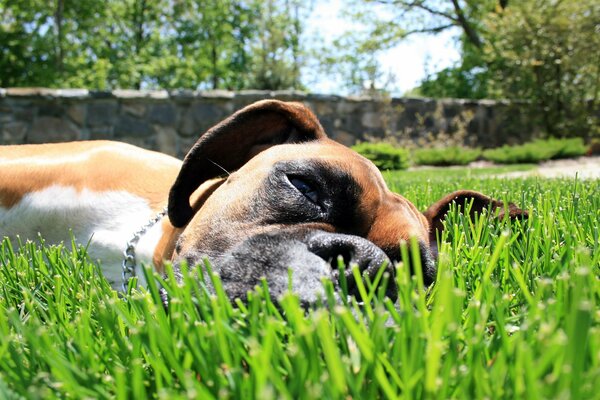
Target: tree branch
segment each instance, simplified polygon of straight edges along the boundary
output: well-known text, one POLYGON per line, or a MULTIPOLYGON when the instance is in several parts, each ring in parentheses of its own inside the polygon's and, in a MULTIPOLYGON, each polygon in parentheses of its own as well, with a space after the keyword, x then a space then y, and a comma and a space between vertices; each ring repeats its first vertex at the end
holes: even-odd
POLYGON ((374 0, 378 3, 392 5, 399 5, 407 9, 418 8, 427 12, 433 15, 441 16, 454 22, 458 22, 457 18, 450 14, 433 8, 425 4, 424 0, 405 1, 403 0, 374 0))
POLYGON ((451 23, 449 24, 441 25, 436 27, 428 28, 417 29, 406 31, 403 36, 407 36, 412 34, 427 33, 435 33, 433 34, 439 33, 447 29, 455 26, 455 24, 451 23))
POLYGON ((458 0, 452 0, 453 5, 456 13, 457 21, 462 28, 469 41, 478 48, 482 48, 482 43, 480 38, 476 31, 475 31, 471 25, 467 20, 459 4, 458 5, 458 0))

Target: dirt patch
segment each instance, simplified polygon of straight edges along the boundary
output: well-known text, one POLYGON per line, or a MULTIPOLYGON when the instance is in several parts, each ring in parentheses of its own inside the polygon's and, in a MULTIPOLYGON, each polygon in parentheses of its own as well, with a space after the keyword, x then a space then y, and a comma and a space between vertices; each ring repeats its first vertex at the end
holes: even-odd
POLYGON ((593 156, 591 157, 582 157, 574 159, 558 160, 554 160, 541 163, 537 168, 529 171, 521 171, 513 172, 497 175, 499 177, 508 178, 512 178, 536 176, 546 178, 567 178, 576 176, 581 179, 600 179, 600 156, 593 156))

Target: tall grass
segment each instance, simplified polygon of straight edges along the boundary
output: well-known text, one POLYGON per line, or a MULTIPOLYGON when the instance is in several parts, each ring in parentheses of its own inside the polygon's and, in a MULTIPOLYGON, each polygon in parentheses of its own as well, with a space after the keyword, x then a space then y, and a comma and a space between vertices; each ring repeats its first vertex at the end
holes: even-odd
POLYGON ((272 300, 265 286, 257 287, 246 304, 228 301, 211 269, 197 269, 185 277, 182 287, 159 279, 171 297, 168 313, 163 309, 154 279, 147 290, 134 291, 123 299, 113 292, 80 246, 52 247, 29 243, 13 248, 7 240, 0 246, 0 398, 262 398, 599 398, 600 388, 600 195, 600 181, 551 180, 502 180, 468 177, 451 181, 435 178, 412 180, 405 175, 386 174, 390 186, 423 208, 454 188, 466 187, 518 203, 531 211, 528 221, 495 221, 485 216, 470 220, 452 209, 441 243, 438 280, 428 291, 423 288, 421 275, 411 276, 406 265, 399 265, 395 278, 400 288, 397 303, 393 303, 368 283, 359 288, 369 300, 360 307, 355 300, 342 305, 335 302, 330 282, 321 306, 305 312, 293 294, 272 300), (214 281, 215 293, 206 290, 206 279, 214 281))

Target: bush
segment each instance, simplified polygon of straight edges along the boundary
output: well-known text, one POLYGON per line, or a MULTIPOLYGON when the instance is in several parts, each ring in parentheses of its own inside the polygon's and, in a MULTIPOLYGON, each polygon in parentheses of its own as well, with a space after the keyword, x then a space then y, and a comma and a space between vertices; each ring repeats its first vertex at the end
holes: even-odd
POLYGON ((567 158, 581 156, 586 153, 586 148, 582 139, 578 138, 572 139, 559 139, 537 140, 517 146, 510 146, 506 145, 499 148, 487 150, 483 152, 483 157, 488 160, 495 162, 504 164, 525 163, 537 163, 552 159, 567 158))
POLYGON ((553 159, 569 158, 578 157, 585 155, 588 149, 584 143, 583 139, 579 138, 574 138, 570 139, 559 139, 549 140, 549 142, 556 142, 555 146, 560 146, 560 150, 557 154, 553 156, 553 159))
POLYGON ((457 146, 451 146, 444 148, 430 148, 418 149, 413 152, 413 159, 416 165, 422 165, 445 166, 456 165, 465 165, 477 159, 481 154, 481 149, 468 148, 457 146))
POLYGON ((379 168, 383 170, 399 170, 408 168, 409 164, 409 153, 406 149, 393 146, 392 144, 382 142, 376 143, 363 142, 352 146, 352 149, 370 160, 379 168))

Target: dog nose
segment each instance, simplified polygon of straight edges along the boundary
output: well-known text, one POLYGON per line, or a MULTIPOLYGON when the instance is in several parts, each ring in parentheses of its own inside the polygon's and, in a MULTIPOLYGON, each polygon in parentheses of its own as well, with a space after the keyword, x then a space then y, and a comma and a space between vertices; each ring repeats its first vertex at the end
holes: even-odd
POLYGON ((385 264, 385 272, 389 274, 387 281, 386 294, 391 300, 395 301, 397 297, 397 287, 394 278, 394 268, 392 263, 384 251, 371 242, 361 237, 343 234, 337 234, 322 232, 317 232, 310 236, 307 242, 308 250, 331 264, 335 268, 337 257, 342 256, 346 267, 345 274, 348 290, 348 294, 358 297, 358 292, 351 265, 357 265, 363 275, 368 275, 371 279, 375 278, 380 268, 385 264))

